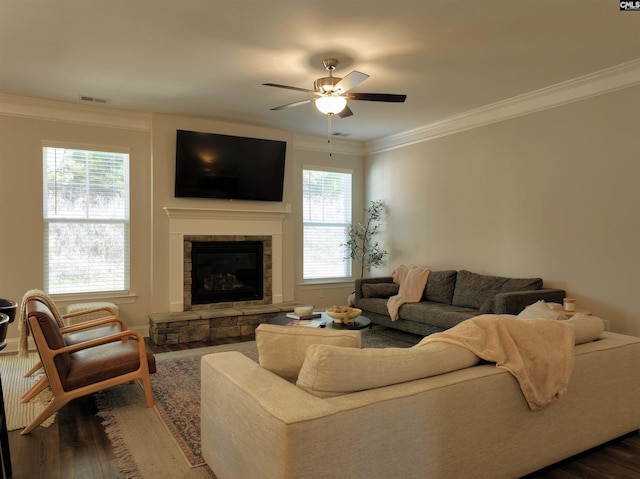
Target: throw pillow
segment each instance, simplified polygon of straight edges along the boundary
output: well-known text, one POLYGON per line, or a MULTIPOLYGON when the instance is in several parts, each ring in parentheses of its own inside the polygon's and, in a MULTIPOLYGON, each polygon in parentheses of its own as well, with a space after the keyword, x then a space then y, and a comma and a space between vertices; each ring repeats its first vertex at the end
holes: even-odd
POLYGON ((362 292, 364 298, 388 298, 394 295, 398 294, 400 286, 395 283, 366 283, 362 285, 362 292))
POLYGON ((566 321, 566 322, 575 326, 576 333, 575 344, 577 345, 593 341, 601 336, 604 330, 604 323, 601 318, 594 316, 589 316, 583 313, 576 313, 575 315, 566 321))
POLYGON ((301 326, 285 326, 262 324, 256 328, 255 334, 260 366, 290 381, 295 382, 304 361, 307 348, 312 344, 328 344, 350 348, 361 348, 361 335, 359 330, 345 330, 319 329, 301 326))
POLYGON ((524 319, 552 319, 557 320, 566 318, 562 313, 555 311, 549 308, 546 304, 544 300, 540 300, 535 303, 526 307, 526 308, 517 315, 517 318, 524 319))
POLYGON ((442 342, 434 342, 424 346, 408 348, 371 348, 359 349, 338 347, 330 345, 309 345, 304 363, 298 377, 297 386, 318 397, 325 398, 381 387, 433 376, 479 364, 480 359, 466 348, 442 342))

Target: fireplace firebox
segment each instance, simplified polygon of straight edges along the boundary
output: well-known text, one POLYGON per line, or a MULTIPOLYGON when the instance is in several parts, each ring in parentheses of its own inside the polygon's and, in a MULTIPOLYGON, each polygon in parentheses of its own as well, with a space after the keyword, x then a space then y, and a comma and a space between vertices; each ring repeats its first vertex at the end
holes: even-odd
POLYGON ((191 250, 192 268, 191 304, 198 304, 259 300, 263 299, 263 243, 259 241, 211 241, 201 242, 193 241, 191 250))

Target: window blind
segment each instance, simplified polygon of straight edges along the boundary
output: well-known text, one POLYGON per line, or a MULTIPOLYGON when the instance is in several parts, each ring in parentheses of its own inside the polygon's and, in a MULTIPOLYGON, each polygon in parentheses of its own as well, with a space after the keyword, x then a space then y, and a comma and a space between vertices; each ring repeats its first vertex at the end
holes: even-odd
POLYGON ((129 155, 124 153, 45 147, 43 151, 44 163, 44 285, 47 292, 55 294, 129 290, 129 155))
POLYGON ((351 277, 351 261, 345 259, 347 256, 344 244, 347 242, 347 233, 352 217, 352 173, 304 169, 303 177, 303 279, 334 279, 351 277))

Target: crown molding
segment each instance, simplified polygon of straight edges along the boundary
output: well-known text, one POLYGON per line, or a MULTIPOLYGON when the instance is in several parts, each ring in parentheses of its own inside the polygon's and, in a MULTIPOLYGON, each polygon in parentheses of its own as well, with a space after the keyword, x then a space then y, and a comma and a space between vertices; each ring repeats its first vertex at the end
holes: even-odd
POLYGON ((151 131, 151 114, 148 113, 114 109, 102 106, 79 105, 72 103, 41 99, 0 94, 0 115, 42 119, 87 125, 126 129, 130 130, 151 131))
POLYGON ((431 124, 394 135, 365 143, 365 154, 372 154, 404 147, 506 120, 611 92, 640 84, 640 58, 635 60, 554 85, 465 112, 431 124))

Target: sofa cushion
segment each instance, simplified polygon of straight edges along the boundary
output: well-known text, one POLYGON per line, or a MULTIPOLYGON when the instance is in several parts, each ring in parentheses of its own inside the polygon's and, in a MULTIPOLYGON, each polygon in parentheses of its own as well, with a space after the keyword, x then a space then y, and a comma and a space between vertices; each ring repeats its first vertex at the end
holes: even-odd
POLYGON ((495 296, 500 293, 520 291, 537 290, 541 289, 543 282, 541 278, 511 278, 495 276, 482 275, 463 270, 457 274, 455 290, 452 304, 470 308, 478 309, 481 314, 485 314, 494 313, 495 300, 495 296))
POLYGON ((431 271, 429 275, 423 296, 423 300, 447 304, 451 304, 453 299, 456 282, 457 271, 453 270, 447 270, 445 271, 431 271))
POLYGON ((540 300, 528 306, 516 316, 520 319, 552 319, 556 320, 561 319, 567 319, 562 313, 553 310, 548 307, 544 300, 540 300))
POLYGON ((309 346, 304 363, 298 377, 297 386, 316 396, 324 398, 342 395, 358 391, 372 389, 433 376, 479 364, 480 359, 465 348, 441 342, 434 342, 424 346, 408 348, 368 348, 362 349, 346 348, 320 344, 309 346))
POLYGON ((362 285, 362 292, 364 298, 390 298, 390 297, 398 294, 400 286, 395 283, 374 283, 368 284, 366 283, 362 285))
POLYGON ((429 301, 425 302, 424 302, 403 305, 400 311, 400 319, 405 320, 432 325, 442 329, 447 329, 456 325, 462 321, 478 315, 478 310, 429 301))
POLYGON ((543 284, 543 280, 540 278, 508 278, 502 287, 500 292, 503 293, 509 292, 526 291, 538 290, 542 289, 543 284))
POLYGON ((464 270, 460 270, 457 275, 456 284, 452 304, 458 306, 480 310, 484 304, 484 309, 492 309, 491 302, 494 298, 501 290, 508 278, 483 275, 464 270))
POLYGON ((259 357, 259 364, 264 368, 290 381, 295 381, 305 358, 306 350, 310 344, 328 344, 350 348, 361 348, 361 335, 359 330, 346 330, 318 329, 301 326, 285 326, 266 324, 261 324, 256 329, 255 334, 259 357))

